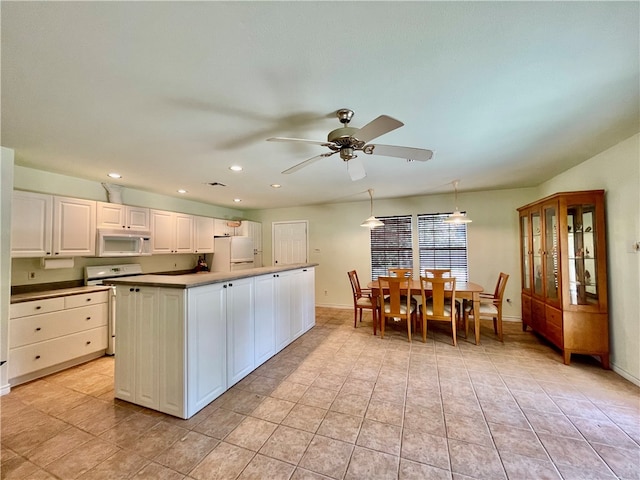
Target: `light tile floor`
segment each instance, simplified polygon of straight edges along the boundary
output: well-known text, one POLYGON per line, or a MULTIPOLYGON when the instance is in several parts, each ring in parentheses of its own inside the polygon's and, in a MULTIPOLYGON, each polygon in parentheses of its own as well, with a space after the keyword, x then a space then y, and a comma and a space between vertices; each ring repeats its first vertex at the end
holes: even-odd
POLYGON ((612 371, 604 371, 591 357, 574 357, 571 367, 562 364, 560 354, 517 323, 506 323, 504 345, 496 341, 489 324, 483 324, 480 347, 461 338, 456 349, 444 327, 430 328, 428 341, 408 343, 403 328, 389 328, 384 340, 372 335, 370 316, 354 330, 351 310, 317 308, 317 326, 190 419, 181 420, 113 399, 113 358, 106 357, 15 388, 1 399, 1 478, 12 479, 233 479, 514 479, 640 479, 640 389, 612 371))

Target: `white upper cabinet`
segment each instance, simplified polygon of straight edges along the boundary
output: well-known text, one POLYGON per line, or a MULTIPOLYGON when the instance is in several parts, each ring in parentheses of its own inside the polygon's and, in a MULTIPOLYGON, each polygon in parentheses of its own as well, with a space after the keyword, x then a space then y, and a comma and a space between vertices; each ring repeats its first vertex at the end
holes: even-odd
POLYGON ((214 219, 209 217, 194 216, 194 249, 195 253, 209 253, 214 252, 214 219))
POLYGON ((19 191, 14 191, 12 201, 11 248, 11 257, 44 257, 52 255, 53 202, 53 196, 49 195, 19 191))
POLYGON ((150 209, 152 240, 152 254, 187 253, 194 253, 194 219, 192 215, 187 214, 150 209))
POLYGON ((139 231, 146 231, 150 230, 150 212, 148 208, 130 206, 119 204, 103 202, 97 202, 97 228, 128 229, 139 231))
POLYGON ((14 191, 12 207, 12 257, 95 256, 96 218, 96 205, 95 201, 18 191, 14 191))
POLYGON ((96 202, 80 199, 54 196, 53 256, 95 256, 96 224, 96 202))

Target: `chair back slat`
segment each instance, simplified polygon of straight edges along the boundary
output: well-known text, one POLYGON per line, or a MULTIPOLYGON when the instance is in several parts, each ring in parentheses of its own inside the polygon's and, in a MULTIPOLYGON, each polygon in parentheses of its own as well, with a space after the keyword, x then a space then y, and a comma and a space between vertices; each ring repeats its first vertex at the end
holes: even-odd
POLYGON ((390 277, 411 278, 413 275, 413 269, 409 268, 389 268, 388 271, 390 277))
POLYGON ((387 316, 407 318, 410 311, 410 304, 411 300, 410 289, 410 283, 409 279, 401 277, 379 277, 378 280, 380 283, 380 304, 385 306, 384 309, 387 316))
POLYGON ((451 277, 451 269, 425 269, 424 274, 425 277, 436 278, 451 277))

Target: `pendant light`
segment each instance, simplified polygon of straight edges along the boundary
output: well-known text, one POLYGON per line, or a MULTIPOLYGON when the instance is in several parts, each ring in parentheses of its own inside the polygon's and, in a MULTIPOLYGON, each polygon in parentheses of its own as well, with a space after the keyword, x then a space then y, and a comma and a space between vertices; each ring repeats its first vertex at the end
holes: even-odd
POLYGON ((371 229, 384 225, 384 223, 376 218, 373 214, 373 190, 368 188, 368 192, 370 197, 370 210, 371 216, 364 221, 361 225, 363 227, 367 227, 371 229))
POLYGON ((457 187, 459 183, 459 180, 455 180, 451 183, 453 183, 455 194, 455 208, 454 212, 447 217, 443 222, 453 224, 459 224, 470 223, 473 221, 467 217, 466 214, 461 212, 458 207, 457 194, 457 187))

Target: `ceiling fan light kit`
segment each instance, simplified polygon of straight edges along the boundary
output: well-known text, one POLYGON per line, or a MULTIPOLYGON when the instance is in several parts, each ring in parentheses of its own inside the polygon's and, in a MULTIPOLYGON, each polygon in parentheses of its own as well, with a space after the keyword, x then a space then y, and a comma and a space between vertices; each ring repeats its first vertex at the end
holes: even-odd
POLYGON ((473 221, 465 215, 467 213, 462 213, 459 209, 457 199, 457 187, 459 183, 459 180, 454 180, 453 183, 455 194, 455 208, 454 212, 447 217, 444 221, 445 223, 456 224, 463 224, 470 223, 473 221))
POLYGON ((344 108, 336 111, 336 116, 343 126, 329 132, 326 142, 313 140, 279 137, 268 138, 267 141, 291 142, 298 142, 319 145, 329 148, 331 152, 324 153, 313 157, 283 171, 282 174, 290 174, 323 158, 339 153, 341 159, 347 163, 347 169, 352 181, 355 181, 365 177, 366 173, 360 159, 354 161, 358 156, 356 152, 361 151, 368 155, 375 155, 404 158, 409 161, 426 161, 432 158, 433 151, 417 148, 386 145, 367 144, 371 140, 405 125, 401 122, 386 115, 381 115, 361 128, 356 128, 347 126, 355 114, 352 110, 344 108))
POLYGON ((365 227, 372 229, 380 226, 384 226, 384 223, 378 219, 373 215, 373 190, 368 188, 368 192, 370 197, 370 211, 371 215, 363 222, 362 222, 360 226, 365 227))

